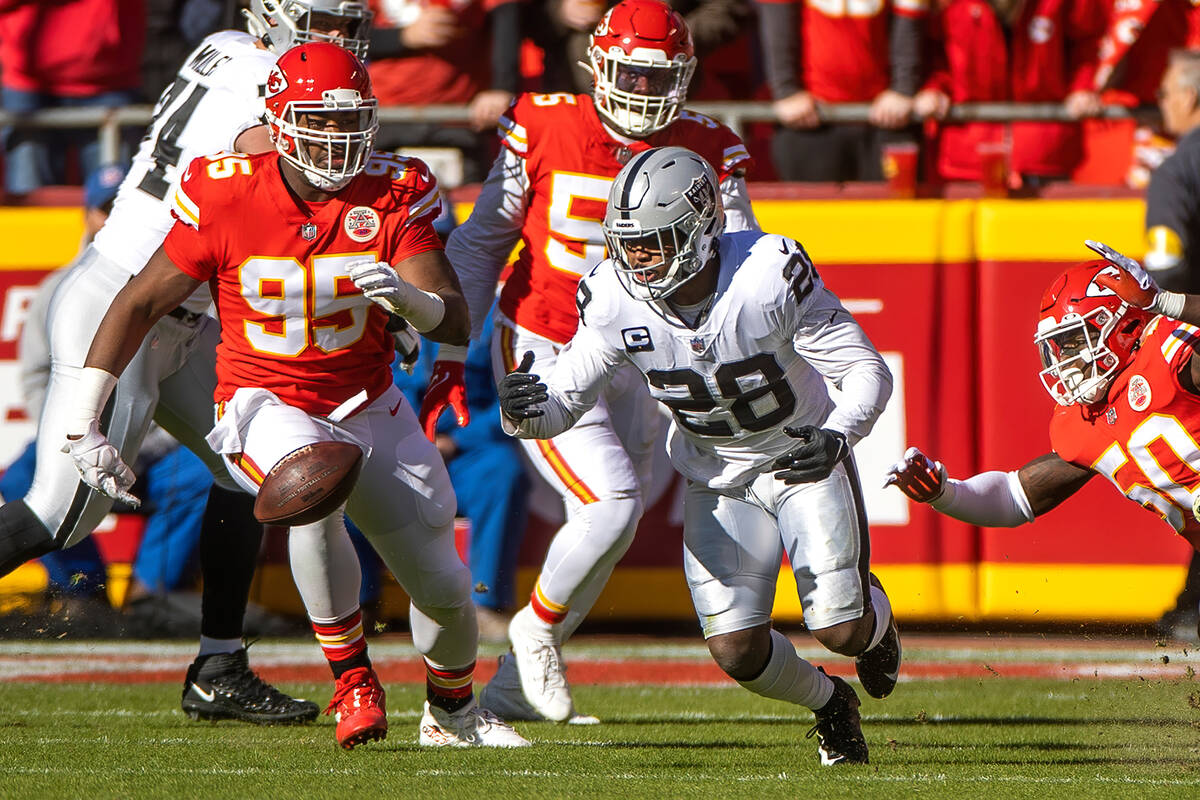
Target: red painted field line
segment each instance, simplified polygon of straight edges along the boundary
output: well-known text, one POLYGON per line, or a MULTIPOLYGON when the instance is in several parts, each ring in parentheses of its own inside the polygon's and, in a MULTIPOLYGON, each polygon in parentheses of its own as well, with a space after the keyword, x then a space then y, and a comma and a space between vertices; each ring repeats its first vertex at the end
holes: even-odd
MULTIPOLYGON (((615 660, 611 661, 575 661, 570 666, 570 681, 576 685, 736 685, 712 663, 686 661, 615 660)), ((1091 678, 1093 671, 1128 664, 1002 663, 992 667, 976 662, 949 663, 917 662, 904 663, 901 679, 1000 678, 1091 678)), ((128 671, 90 671, 29 675, 6 678, 2 682, 140 684, 181 682, 184 670, 139 670, 135 667, 128 671)), ((328 669, 322 665, 255 667, 265 680, 275 683, 323 683, 332 680, 328 669)), ((419 684, 424 682, 425 673, 423 663, 414 659, 381 659, 374 664, 383 683, 419 684)), ((853 662, 832 660, 822 664, 830 674, 848 677, 854 674, 853 662)), ((479 665, 475 678, 481 684, 490 679, 495 670, 493 663, 479 665)), ((1168 671, 1153 665, 1141 665, 1136 670, 1157 677, 1168 671)))

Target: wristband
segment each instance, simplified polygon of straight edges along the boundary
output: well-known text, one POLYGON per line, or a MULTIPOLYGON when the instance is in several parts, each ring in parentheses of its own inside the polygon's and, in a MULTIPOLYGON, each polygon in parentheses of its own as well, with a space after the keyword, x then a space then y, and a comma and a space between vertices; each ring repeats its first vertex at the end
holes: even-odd
POLYGON ((1178 319, 1183 311, 1185 300, 1185 295, 1181 293, 1166 291, 1160 291, 1155 297, 1150 309, 1155 312, 1174 319, 1178 319))
POLYGON ((117 377, 105 370, 93 367, 83 367, 80 373, 76 393, 76 400, 72 416, 67 427, 68 436, 80 436, 86 433, 91 423, 99 418, 103 409, 118 381, 117 377))
POLYGON ((440 344, 438 349, 437 360, 461 363, 466 361, 468 350, 468 346, 464 346, 445 344, 440 344))

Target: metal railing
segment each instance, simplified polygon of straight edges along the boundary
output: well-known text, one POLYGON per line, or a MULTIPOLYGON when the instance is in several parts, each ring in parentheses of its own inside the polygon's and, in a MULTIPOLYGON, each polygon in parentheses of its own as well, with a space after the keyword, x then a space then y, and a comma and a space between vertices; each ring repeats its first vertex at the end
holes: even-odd
MULTIPOLYGON (((111 109, 95 108, 57 108, 22 114, 0 111, 0 126, 40 129, 98 129, 103 160, 114 161, 118 158, 121 128, 145 128, 151 120, 152 106, 135 105, 111 109)), ((1059 103, 963 103, 951 107, 946 122, 988 121, 993 122, 1034 121, 1077 122, 1059 103)), ((687 108, 713 117, 741 135, 746 123, 774 122, 776 118, 771 102, 720 101, 690 103, 687 108)), ((467 107, 460 105, 430 105, 426 106, 389 106, 378 109, 380 124, 441 122, 446 123, 467 122, 467 107)), ((868 121, 869 103, 818 104, 821 120, 831 123, 864 123, 868 121)), ((1159 117, 1155 107, 1128 108, 1121 106, 1104 106, 1099 117, 1105 119, 1134 119, 1151 122, 1159 117)))

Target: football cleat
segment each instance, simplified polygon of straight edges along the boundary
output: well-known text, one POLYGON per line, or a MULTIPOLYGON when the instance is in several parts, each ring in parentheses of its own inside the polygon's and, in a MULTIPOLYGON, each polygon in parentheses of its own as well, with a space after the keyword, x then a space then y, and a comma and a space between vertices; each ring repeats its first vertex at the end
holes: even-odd
POLYGON ((902 648, 894 615, 884 636, 876 646, 858 656, 855 660, 856 672, 865 691, 873 698, 882 699, 888 696, 894 689, 897 683, 902 657, 902 648))
POLYGON ((530 746, 530 742, 517 733, 512 727, 489 710, 479 707, 473 697, 468 704, 453 712, 449 712, 426 701, 420 728, 419 744, 423 746, 444 747, 484 747, 513 748, 530 746))
MULTIPOLYGON (((499 658, 499 665, 496 673, 479 695, 478 700, 480 706, 493 712, 503 719, 510 721, 547 721, 545 717, 532 707, 524 695, 516 662, 511 654, 502 654, 499 658)), ((572 713, 567 724, 578 725, 590 725, 599 724, 600 720, 595 716, 572 713)))
POLYGON ((337 723, 335 737, 342 748, 349 750, 360 744, 375 740, 383 740, 387 734, 386 703, 385 692, 372 668, 359 667, 347 671, 337 680, 334 696, 326 710, 326 714, 334 712, 337 723))
POLYGON ((567 721, 573 714, 573 701, 567 681, 559 643, 547 636, 531 618, 536 616, 531 606, 526 606, 513 617, 509 627, 509 639, 523 694, 533 709, 546 719, 558 722, 567 721))
MULTIPOLYGON (((868 749, 862 732, 859 711, 860 702, 852 687, 844 680, 835 676, 828 676, 834 685, 834 693, 825 706, 815 711, 816 723, 805 737, 810 739, 815 733, 819 743, 818 749, 821 765, 828 766, 847 764, 868 764, 868 749)), ((824 668, 818 667, 824 675, 824 668)))
POLYGON ((247 650, 243 648, 235 652, 199 656, 188 668, 183 689, 181 704, 183 711, 193 719, 235 719, 261 725, 308 723, 317 717, 319 708, 315 703, 286 695, 264 681, 249 668, 247 650))

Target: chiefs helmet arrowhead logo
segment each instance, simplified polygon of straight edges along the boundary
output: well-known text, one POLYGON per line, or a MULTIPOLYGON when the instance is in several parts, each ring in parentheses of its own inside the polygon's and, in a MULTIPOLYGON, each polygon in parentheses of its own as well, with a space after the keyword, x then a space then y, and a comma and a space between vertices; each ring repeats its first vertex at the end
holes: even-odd
POLYGON ((272 70, 267 80, 266 88, 268 97, 273 96, 287 88, 288 84, 286 79, 281 70, 276 65, 272 70))

